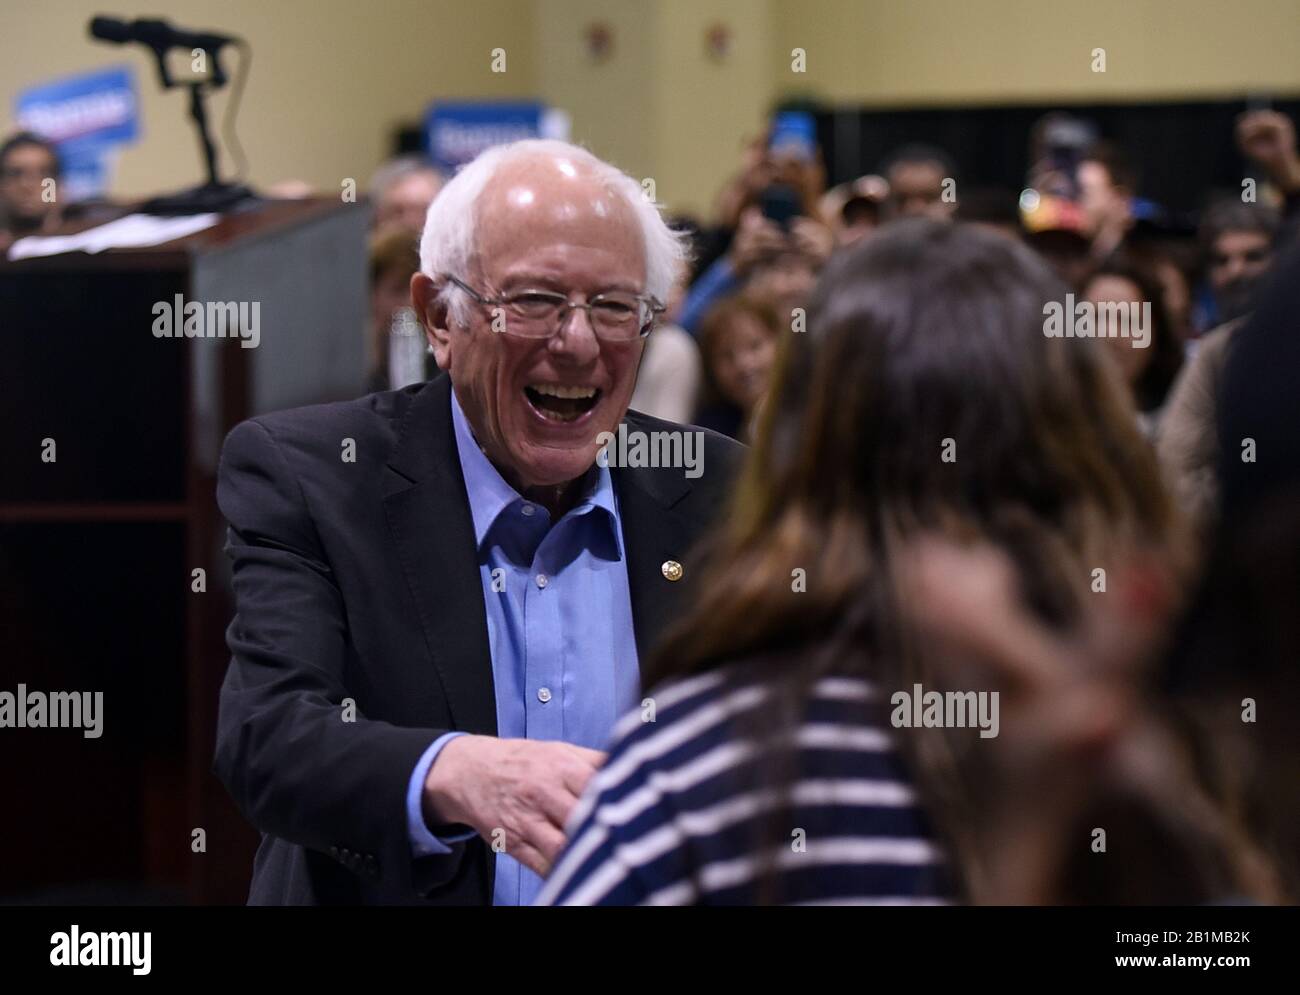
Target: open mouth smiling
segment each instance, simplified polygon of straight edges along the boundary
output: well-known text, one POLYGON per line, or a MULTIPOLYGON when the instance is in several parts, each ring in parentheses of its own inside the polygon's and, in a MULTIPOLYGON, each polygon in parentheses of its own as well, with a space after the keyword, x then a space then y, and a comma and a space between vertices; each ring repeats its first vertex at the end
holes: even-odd
POLYGON ((523 392, 528 404, 544 419, 557 422, 573 422, 592 410, 600 400, 602 393, 597 387, 535 383, 524 387, 523 392))

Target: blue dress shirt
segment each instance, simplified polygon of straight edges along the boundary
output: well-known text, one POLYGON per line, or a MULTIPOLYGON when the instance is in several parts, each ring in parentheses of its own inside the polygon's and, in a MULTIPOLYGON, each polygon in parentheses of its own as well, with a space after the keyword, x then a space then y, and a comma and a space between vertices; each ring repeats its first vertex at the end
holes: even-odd
MULTIPOLYGON (((545 508, 523 498, 502 477, 478 446, 453 390, 451 400, 455 439, 473 520, 486 611, 499 737, 562 741, 604 751, 617 718, 637 705, 640 683, 620 515, 609 468, 593 468, 594 484, 584 498, 553 525, 545 508)), ((437 739, 416 764, 407 789, 407 819, 413 854, 421 856, 450 852, 449 844, 474 834, 439 838, 430 831, 422 816, 422 790, 429 770, 444 745, 462 732, 452 732, 437 739)), ((496 854, 494 905, 529 905, 540 890, 542 879, 506 853, 496 854)))

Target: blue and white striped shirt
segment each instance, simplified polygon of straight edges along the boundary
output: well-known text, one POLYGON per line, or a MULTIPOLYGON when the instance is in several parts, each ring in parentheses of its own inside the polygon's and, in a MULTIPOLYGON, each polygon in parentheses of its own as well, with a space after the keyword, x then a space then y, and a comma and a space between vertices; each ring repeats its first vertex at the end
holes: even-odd
POLYGON ((937 904, 949 901, 943 857, 932 839, 889 732, 868 718, 874 690, 862 679, 827 677, 814 684, 799 727, 788 780, 776 785, 767 773, 774 759, 772 739, 756 739, 754 719, 771 694, 766 687, 732 667, 667 684, 655 691, 653 722, 645 708, 620 720, 607 763, 593 778, 567 825, 567 844, 537 900, 537 904, 571 905, 692 904, 754 904, 768 897, 783 904, 937 904))

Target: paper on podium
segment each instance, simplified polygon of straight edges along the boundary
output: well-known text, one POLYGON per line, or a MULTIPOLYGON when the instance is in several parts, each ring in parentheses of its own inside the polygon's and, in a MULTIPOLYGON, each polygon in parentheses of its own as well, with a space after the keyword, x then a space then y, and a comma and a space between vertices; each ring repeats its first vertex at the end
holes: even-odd
POLYGON ((142 214, 133 214, 76 234, 60 236, 28 236, 15 241, 7 253, 10 260, 53 255, 76 251, 95 253, 114 248, 135 248, 152 246, 178 239, 213 226, 221 217, 216 212, 182 217, 160 217, 142 214))

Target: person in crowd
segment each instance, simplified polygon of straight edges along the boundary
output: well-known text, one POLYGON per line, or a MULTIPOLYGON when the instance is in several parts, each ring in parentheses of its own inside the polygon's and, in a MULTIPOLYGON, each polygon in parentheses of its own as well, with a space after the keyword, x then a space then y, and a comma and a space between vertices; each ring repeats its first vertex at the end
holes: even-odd
POLYGON ((834 248, 837 220, 822 213, 826 199, 825 170, 821 151, 812 137, 799 128, 780 127, 778 114, 762 135, 747 144, 741 169, 725 184, 716 200, 713 223, 697 234, 694 273, 677 324, 694 336, 702 320, 714 304, 744 287, 754 269, 776 256, 791 252, 802 252, 821 264, 834 248))
POLYGON ((663 318, 646 339, 630 405, 632 410, 674 422, 691 422, 695 413, 703 381, 703 368, 699 348, 694 338, 676 323, 685 291, 684 278, 677 281, 669 297, 663 318))
POLYGON ((1083 285, 1082 298, 1094 306, 1096 317, 1095 333, 1097 341, 1107 350, 1129 387, 1140 427, 1148 438, 1154 440, 1159 426, 1161 413, 1171 387, 1183 363, 1183 349, 1168 321, 1162 288, 1153 275, 1125 255, 1112 255, 1108 261, 1095 268, 1083 285), (1115 309, 1116 304, 1124 309, 1123 315, 1115 309))
MULTIPOLYGON (((398 227, 389 227, 372 234, 369 247, 370 268, 369 273, 370 287, 367 344, 367 387, 371 392, 390 389, 390 335, 395 321, 408 318, 410 324, 416 324, 415 314, 410 310, 410 279, 419 269, 419 231, 398 227)), ((421 331, 418 338, 420 349, 424 350, 424 337, 421 331)))
POLYGON ((700 325, 708 311, 723 298, 758 284, 756 292, 781 310, 799 306, 803 294, 810 289, 816 273, 834 249, 834 236, 826 225, 807 215, 796 215, 783 224, 765 216, 761 208, 755 204, 745 210, 728 253, 716 262, 692 286, 683 303, 679 324, 691 334, 698 334, 700 325))
POLYGON ((989 187, 978 187, 962 192, 958 199, 955 216, 957 220, 983 226, 1018 240, 1024 237, 1018 194, 1010 189, 989 187))
POLYGON ((881 176, 868 175, 830 189, 823 197, 820 203, 820 214, 827 222, 832 232, 835 248, 843 248, 853 244, 875 231, 882 222, 882 207, 888 195, 888 184, 881 176))
POLYGON ((747 295, 737 295, 720 301, 706 317, 701 329, 700 343, 705 363, 705 390, 695 423, 739 440, 747 440, 754 416, 770 385, 778 354, 783 325, 780 314, 770 302, 747 295))
POLYGON ((831 260, 810 306, 807 335, 792 337, 725 527, 712 550, 697 600, 658 652, 644 708, 620 720, 609 756, 571 818, 568 843, 538 900, 543 904, 689 904, 941 902, 987 896, 985 867, 976 858, 995 831, 984 819, 999 808, 965 787, 970 761, 987 754, 977 728, 943 729, 939 742, 902 727, 896 693, 916 688, 974 690, 983 687, 979 673, 945 674, 942 684, 911 652, 910 624, 901 614, 904 550, 928 533, 965 543, 979 538, 1012 562, 1016 597, 1039 623, 1066 632, 1090 604, 1089 578, 1097 567, 1120 567, 1136 549, 1160 564, 1176 558, 1176 519, 1115 367, 1089 341, 1043 335, 1043 306, 1066 292, 1049 268, 1022 244, 966 225, 917 219, 897 222, 831 260))
POLYGON ((1254 310, 1234 342, 1224 368, 1218 408, 1218 436, 1221 441, 1219 472, 1222 512, 1226 516, 1251 514, 1255 500, 1300 486, 1300 420, 1297 416, 1296 370, 1300 368, 1300 336, 1296 336, 1296 316, 1300 301, 1300 246, 1289 245, 1254 310))
POLYGON ((759 204, 765 191, 774 186, 781 186, 795 191, 808 216, 819 221, 824 219, 814 211, 825 192, 825 169, 820 148, 813 149, 811 154, 787 154, 787 150, 773 150, 774 125, 770 124, 763 133, 745 144, 740 168, 723 185, 715 199, 712 222, 700 230, 691 283, 695 283, 729 252, 747 209, 759 204))
POLYGON ((378 231, 393 227, 422 231, 429 206, 443 186, 445 179, 440 171, 422 155, 404 155, 392 159, 381 165, 371 177, 369 192, 373 206, 372 229, 378 231))
POLYGON ((1283 224, 1282 241, 1289 244, 1297 235, 1300 228, 1300 151, 1297 147, 1295 123, 1282 112, 1261 109, 1243 113, 1237 121, 1236 136, 1238 147, 1244 156, 1262 169, 1280 199, 1283 224))
POLYGON ((1090 252, 1094 261, 1104 261, 1120 248, 1134 223, 1134 204, 1138 187, 1138 171, 1127 154, 1116 144, 1103 140, 1093 144, 1079 163, 1076 173, 1080 206, 1084 221, 1084 234, 1090 239, 1090 252))
POLYGON ((1254 299, 1264 278, 1272 266, 1279 225, 1277 214, 1271 207, 1260 203, 1246 203, 1236 199, 1227 199, 1211 205, 1202 218, 1199 235, 1204 257, 1208 288, 1212 296, 1214 325, 1226 324, 1246 315, 1253 307, 1254 299))
POLYGON ((1072 204, 1078 200, 1078 185, 1077 166, 1097 140, 1096 127, 1089 119, 1062 111, 1051 111, 1042 116, 1031 126, 1027 151, 1028 166, 1025 177, 1025 187, 1035 192, 1041 200, 1046 199, 1062 205, 1072 204))
POLYGON ((634 179, 573 144, 538 140, 500 145, 483 153, 446 185, 426 217, 410 298, 443 373, 425 383, 348 402, 275 412, 241 423, 225 439, 216 496, 227 523, 236 613, 226 635, 233 656, 221 692, 214 768, 247 818, 263 833, 249 898, 253 904, 527 904, 564 842, 563 825, 603 755, 615 718, 642 699, 640 669, 660 631, 697 596, 693 545, 713 528, 741 449, 721 436, 627 412, 642 346, 683 263, 683 246, 634 179), (681 460, 649 460, 608 448, 619 435, 635 453, 676 437, 681 460))
POLYGON ((1217 472, 1220 450, 1216 427, 1221 381, 1233 337, 1244 322, 1273 264, 1278 226, 1276 215, 1268 206, 1231 200, 1212 206, 1201 223, 1201 241, 1205 249, 1207 273, 1219 314, 1228 320, 1197 340, 1196 349, 1173 385, 1157 441, 1157 453, 1169 487, 1189 517, 1204 526, 1214 518, 1218 495, 1217 472))
POLYGON ((917 217, 927 217, 937 220, 950 220, 956 212, 957 202, 955 185, 957 177, 956 165, 946 152, 936 147, 922 144, 909 144, 893 152, 879 171, 888 182, 889 194, 886 203, 886 217, 890 219, 917 217), (946 196, 945 182, 951 182, 951 196, 946 196))
POLYGON ((768 257, 753 267, 744 288, 745 294, 771 307, 785 329, 799 328, 799 309, 804 309, 815 286, 826 257, 801 250, 787 250, 768 257))
POLYGON ((0 147, 0 251, 6 250, 12 242, 24 236, 51 232, 59 226, 64 213, 58 187, 62 174, 61 158, 57 149, 52 143, 31 132, 19 132, 8 138, 0 147))
POLYGON ((1076 293, 1081 290, 1093 267, 1088 240, 1077 231, 1066 228, 1046 228, 1030 232, 1025 237, 1025 241, 1044 261, 1048 263, 1067 287, 1076 293))
POLYGON ((1182 345, 1185 353, 1189 354, 1195 350, 1195 333, 1193 289, 1194 278, 1200 267, 1200 252, 1192 238, 1157 232, 1151 227, 1140 225, 1135 228, 1134 235, 1126 242, 1124 254, 1140 268, 1150 273, 1160 288, 1166 316, 1173 335, 1182 345))
POLYGON ((1172 336, 1187 350, 1193 334, 1192 314, 1193 310, 1191 267, 1180 261, 1193 253, 1165 251, 1153 246, 1147 253, 1147 266, 1156 278, 1161 288, 1164 306, 1171 328, 1172 336))

